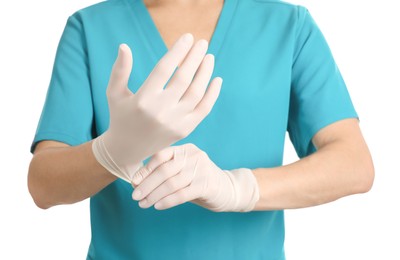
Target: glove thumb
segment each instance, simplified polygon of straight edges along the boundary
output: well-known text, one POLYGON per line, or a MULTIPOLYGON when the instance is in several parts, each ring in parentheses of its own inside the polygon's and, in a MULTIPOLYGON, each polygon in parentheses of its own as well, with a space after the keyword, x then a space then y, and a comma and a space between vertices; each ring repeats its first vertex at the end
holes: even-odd
POLYGON ((128 88, 128 83, 130 75, 132 70, 133 62, 132 54, 131 50, 127 44, 121 44, 118 51, 118 55, 112 69, 107 89, 107 95, 109 99, 117 99, 121 97, 132 93, 128 88))

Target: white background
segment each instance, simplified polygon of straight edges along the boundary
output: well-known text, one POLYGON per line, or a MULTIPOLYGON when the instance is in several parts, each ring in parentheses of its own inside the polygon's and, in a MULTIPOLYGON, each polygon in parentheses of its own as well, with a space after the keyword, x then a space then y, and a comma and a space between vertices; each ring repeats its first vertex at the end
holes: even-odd
MULTIPOLYGON (((288 260, 298 259, 303 260, 337 259, 344 260, 400 259, 400 216, 399 209, 400 191, 399 140, 400 126, 399 122, 400 102, 399 98, 400 76, 400 19, 395 5, 397 1, 382 0, 378 1, 313 0, 293 1, 308 8, 327 38, 361 119, 361 126, 373 156, 376 172, 374 187, 369 193, 344 198, 332 203, 313 208, 286 211, 286 251, 288 260)), ((26 182, 28 166, 31 156, 29 149, 46 94, 57 45, 68 16, 79 9, 97 2, 93 0, 37 1, 20 0, 16 1, 1 1, 0 6, 0 90, 1 141, 0 152, 0 199, 1 211, 0 218, 1 259, 85 259, 90 237, 89 206, 88 200, 74 205, 55 207, 45 211, 37 208, 29 195, 26 182)), ((285 156, 286 163, 297 159, 288 141, 285 156)))

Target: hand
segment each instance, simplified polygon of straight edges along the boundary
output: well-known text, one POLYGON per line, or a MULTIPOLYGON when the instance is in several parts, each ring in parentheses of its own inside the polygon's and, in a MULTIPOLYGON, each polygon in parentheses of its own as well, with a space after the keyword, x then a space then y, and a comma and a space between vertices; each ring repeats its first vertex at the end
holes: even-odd
POLYGON ((135 95, 128 88, 128 82, 132 67, 132 54, 128 46, 124 44, 120 45, 117 59, 113 67, 107 90, 107 96, 110 113, 110 122, 109 129, 93 141, 93 152, 97 160, 108 170, 115 175, 129 182, 138 167, 142 165, 142 160, 190 134, 195 128, 210 112, 219 94, 222 82, 222 78, 214 78, 206 92, 206 89, 214 68, 214 59, 212 54, 206 54, 208 43, 204 40, 199 40, 192 48, 193 36, 189 34, 185 34, 180 38, 158 63, 135 95), (175 73, 175 68, 181 64, 175 73), (168 85, 163 89, 169 79, 168 85))
POLYGON ((139 169, 136 173, 132 181, 135 189, 132 195, 133 199, 140 200, 139 207, 146 208, 153 206, 157 209, 161 210, 170 208, 189 201, 196 204, 216 212, 227 211, 239 211, 244 212, 252 210, 259 198, 259 191, 257 181, 251 170, 246 168, 242 168, 229 171, 221 169, 211 161, 207 154, 193 144, 186 144, 179 146, 171 146, 159 152, 152 157, 146 166, 139 169))

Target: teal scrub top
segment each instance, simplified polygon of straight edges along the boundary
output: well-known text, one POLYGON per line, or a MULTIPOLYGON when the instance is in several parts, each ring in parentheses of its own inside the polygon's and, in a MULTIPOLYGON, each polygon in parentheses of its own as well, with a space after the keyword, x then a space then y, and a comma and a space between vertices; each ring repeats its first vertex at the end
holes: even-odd
MULTIPOLYGON (((208 53, 215 54, 215 67, 213 77, 220 76, 224 80, 220 95, 211 112, 190 135, 174 144, 193 143, 208 154, 211 159, 222 169, 274 167, 282 165, 285 136, 287 131, 300 159, 316 151, 310 139, 322 128, 339 120, 357 117, 348 91, 324 37, 306 8, 280 1, 264 0, 225 0, 217 25, 209 45, 208 53)), ((127 43, 132 49, 134 64, 129 84, 130 89, 135 93, 144 81, 160 58, 167 52, 167 48, 142 0, 111 0, 95 4, 77 11, 68 18, 57 50, 47 96, 31 149, 41 140, 55 140, 74 146, 88 141, 108 130, 109 114, 106 96, 106 89, 111 70, 121 43, 127 43)), ((133 190, 130 184, 118 179, 90 198, 91 226, 92 234, 87 259, 183 259, 255 259, 284 260, 284 211, 257 211, 245 213, 216 213, 191 203, 186 203, 164 211, 158 211, 153 208, 143 209, 130 197, 133 190)))

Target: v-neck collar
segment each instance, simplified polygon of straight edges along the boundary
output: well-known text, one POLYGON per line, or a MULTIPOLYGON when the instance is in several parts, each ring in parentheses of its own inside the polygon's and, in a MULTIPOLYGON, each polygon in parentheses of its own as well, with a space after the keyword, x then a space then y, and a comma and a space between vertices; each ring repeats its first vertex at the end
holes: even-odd
MULTIPOLYGON (((157 57, 157 59, 161 58, 168 50, 168 49, 149 12, 143 1, 144 0, 125 0, 133 10, 132 16, 136 18, 139 26, 145 36, 146 40, 151 47, 152 51, 157 57)), ((215 28, 209 43, 208 51, 206 52, 212 54, 216 57, 223 43, 223 41, 227 32, 235 10, 237 5, 237 0, 225 0, 221 11, 215 28)))

